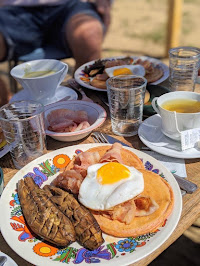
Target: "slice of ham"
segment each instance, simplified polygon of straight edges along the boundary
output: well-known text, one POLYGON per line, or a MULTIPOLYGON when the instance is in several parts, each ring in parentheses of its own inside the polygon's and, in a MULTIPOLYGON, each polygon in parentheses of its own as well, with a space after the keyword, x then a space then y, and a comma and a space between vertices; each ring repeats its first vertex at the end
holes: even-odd
POLYGON ((59 122, 55 124, 50 125, 48 128, 50 130, 56 132, 70 132, 70 129, 73 128, 77 128, 77 124, 73 122, 73 120, 66 119, 64 120, 59 122))
POLYGON ((110 150, 107 151, 102 158, 101 157, 100 163, 109 162, 115 162, 122 163, 123 165, 123 161, 121 156, 121 152, 122 146, 121 144, 116 142, 116 143, 113 144, 110 150))
POLYGON ((83 177, 80 173, 75 170, 67 170, 57 176, 56 179, 53 180, 52 185, 53 185, 60 188, 65 190, 68 191, 72 192, 74 194, 78 194, 80 186, 84 178, 83 177))
POLYGON ((68 109, 57 109, 52 111, 47 115, 47 117, 48 121, 51 126, 64 121, 67 120, 71 120, 75 122, 76 123, 80 123, 84 121, 88 121, 88 116, 86 111, 76 111, 68 109))
POLYGON ((100 156, 98 152, 81 152, 75 159, 73 169, 79 172, 84 178, 87 174, 87 170, 89 166, 95 164, 99 162, 100 158, 100 156))
POLYGON ((77 131, 85 129, 91 126, 90 125, 88 122, 89 121, 84 121, 80 123, 77 127, 72 129, 71 131, 74 132, 72 131, 77 131))

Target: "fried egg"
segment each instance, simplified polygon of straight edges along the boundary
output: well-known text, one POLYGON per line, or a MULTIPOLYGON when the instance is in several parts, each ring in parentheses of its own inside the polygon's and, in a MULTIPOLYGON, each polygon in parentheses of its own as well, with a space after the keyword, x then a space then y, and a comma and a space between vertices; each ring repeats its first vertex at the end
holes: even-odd
POLYGON ((143 174, 133 167, 128 166, 115 162, 106 162, 108 163, 95 164, 88 167, 87 174, 80 187, 79 194, 79 201, 85 206, 91 209, 96 210, 106 210, 119 204, 129 200, 141 193, 144 189, 144 185, 143 174))
POLYGON ((108 68, 105 68, 105 71, 109 77, 111 77, 121 75, 133 75, 144 76, 145 74, 145 68, 141 65, 123 65, 121 66, 116 66, 108 68))

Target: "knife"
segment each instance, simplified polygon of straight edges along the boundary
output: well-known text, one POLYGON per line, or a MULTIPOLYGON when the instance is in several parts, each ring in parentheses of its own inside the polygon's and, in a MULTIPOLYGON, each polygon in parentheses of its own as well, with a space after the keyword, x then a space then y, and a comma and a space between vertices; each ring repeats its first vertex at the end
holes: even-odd
MULTIPOLYGON (((194 192, 197 188, 197 185, 194 183, 188 180, 173 173, 172 173, 176 180, 179 185, 180 188, 184 190, 188 193, 190 194, 194 192)), ((132 147, 119 140, 111 136, 104 133, 101 133, 107 140, 110 144, 115 144, 113 143, 117 142, 123 145, 123 146, 130 147, 132 147)))
POLYGON ((122 144, 124 146, 129 147, 133 148, 132 147, 117 139, 111 136, 104 133, 101 133, 107 140, 110 144, 114 144, 116 142, 122 144))

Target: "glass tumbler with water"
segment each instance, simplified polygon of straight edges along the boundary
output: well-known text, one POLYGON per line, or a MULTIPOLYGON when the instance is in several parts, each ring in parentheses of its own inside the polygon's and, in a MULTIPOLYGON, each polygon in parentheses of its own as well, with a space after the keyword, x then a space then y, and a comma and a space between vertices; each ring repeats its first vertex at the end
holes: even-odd
POLYGON ((114 134, 124 136, 132 136, 137 134, 139 126, 142 121, 143 109, 143 105, 146 88, 147 80, 143 77, 131 75, 121 75, 119 76, 112 77, 107 80, 107 89, 109 104, 111 118, 112 130, 114 134))
POLYGON ((198 75, 198 70, 200 66, 200 49, 195 47, 191 47, 187 46, 189 47, 176 47, 169 50, 169 71, 170 69, 169 81, 170 89, 173 91, 194 91, 195 87, 195 83, 198 75))
POLYGON ((44 108, 42 104, 34 101, 19 101, 11 103, 5 105, 0 108, 0 121, 1 125, 5 138, 7 142, 10 147, 10 151, 14 164, 17 169, 21 168, 31 161, 37 158, 46 152, 46 138, 44 120, 44 108))

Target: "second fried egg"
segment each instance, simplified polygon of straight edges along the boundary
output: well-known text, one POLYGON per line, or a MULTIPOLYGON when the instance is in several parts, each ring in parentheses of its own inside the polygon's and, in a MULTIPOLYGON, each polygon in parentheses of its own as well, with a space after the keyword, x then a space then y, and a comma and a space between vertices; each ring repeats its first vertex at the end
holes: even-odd
POLYGON ((139 65, 124 65, 120 66, 116 66, 108 68, 105 68, 105 71, 109 77, 111 77, 121 75, 133 75, 144 76, 145 74, 145 70, 143 66, 139 65))

